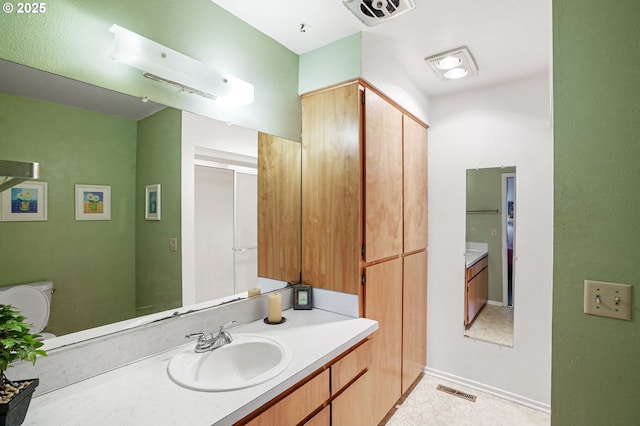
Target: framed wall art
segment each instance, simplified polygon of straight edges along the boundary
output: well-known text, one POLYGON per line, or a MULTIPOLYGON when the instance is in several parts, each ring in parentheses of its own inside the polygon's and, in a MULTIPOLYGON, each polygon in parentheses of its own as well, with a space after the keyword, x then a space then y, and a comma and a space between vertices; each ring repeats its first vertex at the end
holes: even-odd
POLYGON ((7 189, 0 194, 0 221, 47 221, 47 183, 36 181, 26 181, 7 189))
POLYGON ((77 221, 94 220, 111 220, 111 186, 95 185, 75 184, 75 218, 77 221))
POLYGON ((147 185, 145 193, 145 220, 161 220, 161 184, 154 184, 152 185, 147 185))

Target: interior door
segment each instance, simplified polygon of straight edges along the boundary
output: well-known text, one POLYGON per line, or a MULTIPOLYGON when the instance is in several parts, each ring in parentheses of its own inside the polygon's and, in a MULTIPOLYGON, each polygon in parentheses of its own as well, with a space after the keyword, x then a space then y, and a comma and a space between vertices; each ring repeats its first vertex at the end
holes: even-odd
POLYGON ((235 293, 240 293, 257 286, 258 266, 257 256, 258 236, 257 220, 258 214, 258 189, 257 175, 235 172, 235 240, 233 249, 234 257, 234 271, 235 293))
POLYGON ((234 242, 234 217, 234 172, 231 170, 201 166, 195 166, 195 212, 194 217, 195 239, 195 266, 196 302, 201 302, 234 294, 234 257, 232 249, 234 242))

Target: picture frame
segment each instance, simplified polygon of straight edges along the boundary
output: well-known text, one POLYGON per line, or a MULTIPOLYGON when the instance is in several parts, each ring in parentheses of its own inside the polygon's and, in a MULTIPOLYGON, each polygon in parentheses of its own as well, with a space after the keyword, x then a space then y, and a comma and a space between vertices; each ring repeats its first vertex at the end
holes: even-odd
POLYGON ((305 285, 295 285, 293 289, 293 310, 311 310, 313 305, 312 291, 312 287, 305 285))
POLYGON ((146 185, 145 198, 145 220, 161 220, 161 184, 146 185))
POLYGON ((103 220, 111 220, 111 186, 99 185, 75 184, 75 221, 103 220))
POLYGON ((0 194, 0 221, 47 221, 47 182, 35 181, 26 181, 7 189, 0 194))

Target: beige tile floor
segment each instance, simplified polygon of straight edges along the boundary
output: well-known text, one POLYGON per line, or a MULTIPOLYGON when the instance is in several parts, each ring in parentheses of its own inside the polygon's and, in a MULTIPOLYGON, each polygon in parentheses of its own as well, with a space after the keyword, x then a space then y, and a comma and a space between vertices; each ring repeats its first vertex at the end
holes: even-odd
POLYGON ((390 426, 515 426, 550 426, 550 415, 546 413, 456 384, 424 374, 422 379, 385 425, 390 426), (460 391, 472 394, 477 397, 475 402, 471 402, 450 394, 437 390, 438 383, 460 391))
POLYGON ((514 309, 511 307, 506 307, 487 304, 481 311, 476 318, 469 329, 465 331, 464 335, 476 339, 496 343, 505 346, 513 347, 513 315, 514 309))

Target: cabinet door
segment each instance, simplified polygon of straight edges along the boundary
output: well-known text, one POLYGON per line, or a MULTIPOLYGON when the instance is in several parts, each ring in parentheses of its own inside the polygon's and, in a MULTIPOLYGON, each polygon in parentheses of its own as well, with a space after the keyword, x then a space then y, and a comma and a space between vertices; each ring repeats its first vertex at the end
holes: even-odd
POLYGON ((427 161, 427 129, 410 117, 405 115, 403 119, 404 173, 403 177, 404 187, 404 253, 408 253, 426 248, 428 235, 427 225, 428 221, 428 205, 427 188, 428 184, 427 161))
POLYGON ((300 221, 301 199, 301 144, 296 142, 259 132, 258 142, 258 275, 283 281, 298 282, 300 278, 300 251, 301 225, 300 221))
POLYGON ((427 252, 423 251, 404 257, 403 298, 403 322, 402 383, 402 393, 404 394, 415 380, 422 374, 426 363, 427 306, 427 252))
POLYGON ((479 308, 483 307, 486 303, 488 299, 488 267, 482 270, 478 276, 478 297, 477 304, 479 308))
POLYGON ((383 418, 401 396, 402 342, 402 258, 395 258, 366 268, 365 303, 365 317, 379 321, 379 328, 371 338, 372 362, 370 371, 372 378, 372 385, 368 392, 369 406, 376 424, 383 418))
POLYGON ((485 268, 467 283, 467 297, 468 301, 467 308, 467 319, 466 323, 467 325, 471 324, 480 310, 486 302, 486 296, 488 292, 488 268, 485 268))
POLYGON ((365 114, 365 186, 364 190, 365 208, 365 225, 364 242, 366 249, 365 260, 369 262, 386 258, 402 253, 402 199, 403 195, 402 168, 402 113, 395 107, 369 89, 366 93, 365 114))
POLYGON ((302 97, 302 171, 302 269, 302 277, 305 284, 327 289, 358 294, 360 285, 361 234, 360 215, 360 92, 358 83, 348 85, 302 97))
POLYGON ((367 372, 357 380, 336 398, 331 402, 331 426, 376 426, 379 422, 374 417, 372 407, 371 405, 373 401, 368 397, 372 392, 373 385, 371 372, 367 372))

